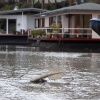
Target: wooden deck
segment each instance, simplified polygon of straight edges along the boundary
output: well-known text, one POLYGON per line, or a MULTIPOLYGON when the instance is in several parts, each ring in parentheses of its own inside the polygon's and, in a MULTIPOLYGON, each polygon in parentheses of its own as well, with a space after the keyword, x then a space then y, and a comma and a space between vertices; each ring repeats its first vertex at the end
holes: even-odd
POLYGON ((42 42, 57 42, 58 41, 59 42, 60 41, 68 43, 80 43, 78 44, 84 43, 88 43, 92 44, 93 43, 100 44, 100 39, 96 38, 92 39, 93 38, 29 38, 28 41, 33 41, 40 40, 42 42))
POLYGON ((31 44, 37 41, 38 40, 40 40, 42 42, 50 42, 48 43, 52 42, 50 43, 60 42, 58 43, 62 42, 68 44, 100 44, 100 39, 96 38, 93 39, 89 38, 28 38, 28 36, 27 35, 23 35, 17 34, 18 35, 12 34, 0 34, 0 44, 31 44))

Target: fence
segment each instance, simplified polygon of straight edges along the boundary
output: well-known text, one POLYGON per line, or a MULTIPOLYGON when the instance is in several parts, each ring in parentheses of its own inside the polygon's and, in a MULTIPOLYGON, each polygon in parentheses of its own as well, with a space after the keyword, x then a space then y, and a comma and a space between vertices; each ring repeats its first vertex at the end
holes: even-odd
MULTIPOLYGON (((57 37, 66 38, 92 38, 92 29, 90 28, 37 28, 34 30, 43 30, 45 32, 45 36, 43 33, 43 37, 48 38, 53 38, 57 37)), ((30 38, 34 37, 33 36, 31 33, 32 30, 29 30, 28 33, 28 37, 30 38)))

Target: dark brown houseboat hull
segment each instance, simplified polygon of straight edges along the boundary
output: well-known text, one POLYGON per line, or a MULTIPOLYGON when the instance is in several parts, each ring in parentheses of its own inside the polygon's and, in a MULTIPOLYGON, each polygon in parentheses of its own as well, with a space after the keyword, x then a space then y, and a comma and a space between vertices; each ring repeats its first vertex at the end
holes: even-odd
POLYGON ((60 38, 62 39, 56 38, 46 38, 42 39, 44 38, 40 39, 32 38, 31 39, 24 35, 0 35, 0 45, 4 45, 2 44, 9 45, 24 45, 31 46, 37 48, 38 48, 39 51, 50 51, 65 52, 100 52, 100 39, 94 39, 78 38, 60 38))
POLYGON ((22 35, 11 35, 13 34, 5 35, 6 34, 2 35, 4 34, 0 35, 0 44, 6 44, 10 45, 8 44, 14 45, 12 44, 16 45, 14 44, 24 45, 28 43, 27 39, 28 41, 28 36, 22 35))
POLYGON ((100 52, 100 39, 88 39, 82 38, 84 39, 80 38, 81 39, 77 38, 79 39, 71 38, 73 39, 69 38, 71 39, 42 39, 38 41, 37 40, 39 39, 31 39, 27 40, 31 43, 32 43, 32 46, 37 47, 38 47, 40 51, 56 51, 60 52, 58 51, 62 52, 60 51, 67 52, 65 51, 70 52, 72 52, 70 51, 75 52, 80 52, 78 51, 83 52, 100 52))

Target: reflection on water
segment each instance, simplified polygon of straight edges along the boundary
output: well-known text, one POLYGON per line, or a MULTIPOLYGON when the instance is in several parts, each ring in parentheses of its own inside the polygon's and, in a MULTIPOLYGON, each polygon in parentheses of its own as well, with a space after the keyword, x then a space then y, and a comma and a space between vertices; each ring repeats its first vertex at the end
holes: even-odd
POLYGON ((49 52, 38 52, 38 48, 31 47, 15 46, 0 46, 0 96, 1 100, 73 100, 82 99, 86 100, 88 99, 99 100, 100 96, 100 67, 99 69, 100 63, 100 54, 98 53, 77 53, 49 52), (41 84, 36 84, 30 83, 30 79, 34 78, 37 74, 38 75, 45 73, 47 70, 51 69, 55 69, 54 68, 58 69, 59 68, 63 69, 63 67, 66 71, 66 73, 61 79, 53 80, 52 80, 48 78, 46 80, 49 82, 41 84), (70 67, 71 67, 74 79, 72 81, 71 76, 70 67))

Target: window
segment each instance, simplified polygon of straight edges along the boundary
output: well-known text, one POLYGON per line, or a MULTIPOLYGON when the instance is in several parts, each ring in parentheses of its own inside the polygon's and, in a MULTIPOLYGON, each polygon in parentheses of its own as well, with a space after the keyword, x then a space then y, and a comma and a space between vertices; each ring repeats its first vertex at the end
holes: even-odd
POLYGON ((89 14, 86 15, 84 14, 80 15, 77 15, 77 27, 84 28, 89 28, 90 26, 89 20, 93 17, 89 14))
POLYGON ((49 26, 50 26, 54 23, 56 23, 56 16, 52 16, 54 17, 49 17, 49 26))
POLYGON ((57 23, 62 23, 62 21, 61 16, 58 16, 57 19, 57 23))
POLYGON ((36 19, 35 22, 35 26, 36 28, 45 27, 45 18, 40 18, 42 19, 36 19))

